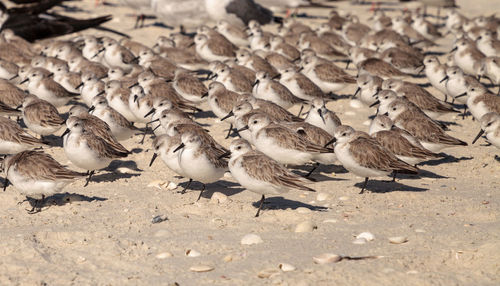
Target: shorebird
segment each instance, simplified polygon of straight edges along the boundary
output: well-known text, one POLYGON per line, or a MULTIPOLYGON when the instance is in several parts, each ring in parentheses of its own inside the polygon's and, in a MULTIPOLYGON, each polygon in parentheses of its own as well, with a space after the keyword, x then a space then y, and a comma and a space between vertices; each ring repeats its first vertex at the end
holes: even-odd
POLYGON ((302 68, 302 73, 310 79, 325 93, 333 93, 343 89, 349 85, 356 83, 356 79, 352 76, 348 74, 342 69, 338 67, 334 64, 328 61, 320 59, 321 58, 315 56, 311 56, 303 59, 301 64, 302 68))
POLYGON ((394 172, 410 174, 417 174, 419 170, 416 168, 400 160, 392 153, 383 147, 374 139, 364 132, 356 131, 350 126, 343 125, 338 127, 333 140, 335 153, 338 159, 346 169, 358 176, 365 178, 360 194, 364 192, 370 177, 377 177, 386 176, 394 172))
POLYGON ((500 149, 500 115, 495 112, 491 112, 483 115, 480 120, 481 126, 481 130, 477 135, 472 142, 473 145, 482 135, 486 133, 486 137, 489 142, 496 147, 500 149))
POLYGON ((81 118, 71 117, 65 122, 68 128, 62 135, 65 154, 72 163, 79 168, 87 170, 88 177, 85 186, 87 186, 96 170, 99 170, 108 166, 113 159, 127 157, 130 152, 124 152, 125 148, 118 143, 118 145, 112 144, 89 129, 90 126, 84 124, 81 118))
POLYGON ((369 135, 376 139, 380 144, 395 155, 401 160, 411 165, 416 165, 427 160, 441 157, 441 155, 432 152, 426 149, 414 138, 409 139, 408 137, 413 137, 408 133, 404 135, 404 131, 395 126, 390 118, 384 115, 377 115, 372 121, 369 128, 369 135))
POLYGON ((341 125, 341 122, 337 115, 332 111, 327 109, 324 100, 318 99, 314 99, 311 103, 311 107, 307 114, 307 115, 304 121, 308 123, 323 129, 327 132, 332 136, 333 136, 337 127, 341 125))
POLYGON ((20 83, 28 82, 28 89, 31 94, 35 95, 41 99, 45 100, 52 104, 56 107, 60 107, 66 105, 72 97, 76 95, 67 91, 66 89, 45 74, 39 70, 33 70, 29 72, 27 79, 26 79, 20 83))
POLYGON ((230 150, 230 158, 228 166, 232 175, 238 183, 248 190, 262 195, 258 210, 255 217, 258 217, 262 208, 265 199, 265 195, 279 195, 285 193, 291 189, 295 189, 314 192, 314 190, 303 185, 308 183, 307 180, 293 173, 274 160, 262 153, 258 151, 253 150, 248 142, 242 139, 236 139, 231 143, 230 150))
POLYGON ((271 11, 259 5, 252 0, 205 0, 205 4, 206 10, 211 18, 216 21, 225 20, 232 24, 242 26, 248 25, 251 20, 254 20, 261 24, 267 24, 273 21, 281 22, 281 18, 274 17, 271 11))
POLYGON ((126 140, 132 137, 140 130, 136 127, 121 114, 117 111, 108 105, 106 99, 102 96, 95 96, 92 101, 92 105, 89 110, 89 113, 99 118, 108 124, 112 133, 118 141, 126 140))
POLYGON ((27 150, 39 147, 46 144, 40 139, 36 138, 27 132, 19 126, 16 122, 2 116, 0 116, 0 154, 15 154, 27 150))
POLYGON ((263 71, 256 72, 256 80, 254 84, 252 93, 255 97, 273 102, 278 105, 286 109, 290 108, 296 104, 305 102, 299 98, 292 94, 290 90, 279 82, 272 79, 269 74, 263 71))
POLYGON ((388 116, 394 123, 394 125, 407 131, 413 136, 418 139, 421 144, 428 150, 435 153, 447 147, 460 146, 466 146, 466 143, 445 133, 443 129, 434 121, 429 118, 422 112, 417 109, 409 107, 408 105, 400 101, 395 101, 390 104, 388 110, 388 116))
POLYGON ((64 187, 76 179, 82 178, 87 175, 70 170, 63 166, 49 155, 41 151, 24 151, 13 155, 9 155, 3 159, 1 165, 6 177, 6 181, 4 187, 4 192, 9 182, 24 195, 29 199, 34 199, 35 201, 33 208, 27 212, 31 214, 39 212, 44 205, 46 196, 61 192, 64 187))
POLYGON ((40 99, 35 96, 31 95, 26 97, 22 105, 22 113, 23 121, 30 130, 35 133, 40 135, 43 140, 44 135, 45 136, 53 134, 59 130, 64 124, 65 120, 61 116, 57 110, 55 106, 44 100, 40 99))
POLYGON ((199 200, 208 183, 212 183, 220 179, 228 169, 227 161, 220 156, 228 151, 224 149, 219 149, 212 145, 206 145, 197 133, 191 132, 187 132, 181 135, 181 144, 175 148, 173 152, 178 152, 179 164, 185 175, 191 179, 201 182, 203 184, 203 188, 200 193, 198 199, 199 200), (196 165, 196 169, 192 167, 196 165))

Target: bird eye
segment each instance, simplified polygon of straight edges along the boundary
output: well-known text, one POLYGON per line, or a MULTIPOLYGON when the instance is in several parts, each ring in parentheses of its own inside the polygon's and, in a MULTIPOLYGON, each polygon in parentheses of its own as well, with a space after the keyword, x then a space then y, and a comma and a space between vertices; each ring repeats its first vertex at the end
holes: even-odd
POLYGON ((381 124, 381 127, 385 127, 384 124, 381 124))
POLYGON ((396 108, 395 107, 391 110, 396 111, 396 108))
POLYGON ((160 103, 159 106, 163 106, 163 103, 160 103))
POLYGON ((237 150, 240 150, 241 148, 241 146, 236 147, 237 150))
POLYGON ((475 88, 472 88, 471 91, 475 91, 475 88))
POLYGON ((346 136, 347 134, 345 132, 340 136, 346 136))
POLYGON ((456 74, 456 72, 453 72, 453 74, 456 74))
POLYGON ((254 120, 253 123, 255 124, 259 121, 256 120, 254 120))
POLYGON ((32 76, 36 76, 36 74, 32 74, 32 76))
POLYGON ((492 125, 492 122, 491 122, 486 125, 488 127, 492 125))

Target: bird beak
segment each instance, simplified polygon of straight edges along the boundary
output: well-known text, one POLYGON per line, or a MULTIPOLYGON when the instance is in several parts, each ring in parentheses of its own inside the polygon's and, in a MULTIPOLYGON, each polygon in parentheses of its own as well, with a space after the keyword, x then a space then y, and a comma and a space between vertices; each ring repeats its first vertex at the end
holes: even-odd
POLYGON ((61 138, 62 138, 71 131, 70 130, 70 129, 67 128, 61 136, 61 138))
POLYGON ((297 71, 297 72, 301 72, 303 69, 303 67, 300 67, 297 71))
POLYGON ((50 73, 46 76, 49 77, 53 77, 54 73, 50 73))
POLYGON ((221 121, 223 121, 228 118, 234 116, 234 115, 233 111, 230 111, 227 115, 222 118, 221 121))
POLYGON ((158 156, 157 153, 154 153, 151 160, 149 164, 149 166, 150 168, 157 157, 158 156))
POLYGON ((100 92, 95 96, 99 96, 104 94, 106 92, 104 90, 100 92))
POLYGON ((132 85, 128 87, 131 88, 132 88, 139 85, 139 83, 137 82, 132 85))
POLYGON ((82 82, 75 88, 78 89, 84 85, 84 83, 82 82))
POLYGON ((353 95, 352 95, 351 99, 355 98, 360 91, 361 89, 362 88, 358 87, 353 95))
POLYGON ((145 118, 154 113, 156 110, 155 108, 151 109, 144 117, 145 118))
POLYGON ((450 53, 454 52, 459 48, 455 46, 450 52, 450 53))
POLYGON ((29 78, 27 78, 25 79, 18 84, 23 84, 27 82, 28 80, 29 82, 29 78))
POLYGON ((472 142, 473 145, 482 135, 483 135, 485 131, 481 129, 477 135, 472 142))
POLYGON ((318 113, 324 124, 326 124, 326 122, 322 113, 321 109, 316 110, 318 111, 318 113))
POLYGON ((465 92, 461 94, 455 97, 455 98, 459 98, 467 95, 467 92, 465 92))
POLYGON ((239 132, 244 131, 249 129, 249 126, 247 125, 237 130, 237 132, 239 132))
POLYGON ((219 156, 218 159, 220 159, 228 157, 232 154, 231 153, 229 150, 228 152, 226 152, 219 156))
POLYGON ((204 93, 201 97, 202 98, 204 98, 208 96, 208 92, 204 93))
POLYGON ((440 81, 441 84, 444 80, 445 81, 449 79, 449 76, 447 75, 440 81))
POLYGON ((326 148, 328 146, 335 143, 337 140, 335 137, 334 138, 330 140, 330 141, 326 143, 324 147, 326 148))
POLYGON ((259 84, 259 82, 261 81, 257 80, 252 84, 252 88, 253 87, 258 84, 259 84))
POLYGON ((91 112, 95 110, 95 106, 91 106, 88 111, 89 112, 91 112))
POLYGON ((272 80, 273 80, 277 79, 281 77, 281 74, 279 74, 277 75, 273 77, 272 76, 272 80))
POLYGON ((381 101, 377 100, 369 106, 370 108, 375 106, 376 105, 380 104, 380 102, 381 101))
POLYGON ((148 124, 152 124, 152 123, 160 121, 160 119, 156 119, 154 120, 153 120, 149 122, 148 123, 148 124))
POLYGON ((12 80, 18 77, 17 73, 16 75, 15 75, 11 78, 8 80, 12 80))
POLYGON ((174 151, 174 153, 181 149, 185 147, 185 145, 186 144, 182 143, 175 149, 174 149, 173 153, 174 151))
POLYGON ((349 61, 348 59, 346 65, 345 69, 349 69, 348 68, 351 62, 350 58, 349 61))
POLYGON ((189 48, 195 45, 194 41, 193 43, 190 44, 186 47, 189 48))

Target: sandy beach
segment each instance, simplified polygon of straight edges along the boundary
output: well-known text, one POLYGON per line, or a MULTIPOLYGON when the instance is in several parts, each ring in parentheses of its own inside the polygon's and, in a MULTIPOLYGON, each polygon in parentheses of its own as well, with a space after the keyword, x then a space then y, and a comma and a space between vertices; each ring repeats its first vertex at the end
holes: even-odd
MULTIPOLYGON (((480 129, 477 121, 450 114, 442 117, 442 121, 451 122, 449 134, 467 142, 470 146, 444 149, 449 157, 424 163, 418 176, 401 176, 393 183, 389 177, 370 180, 367 193, 359 195, 363 179, 347 172, 341 165, 321 166, 313 176, 318 181, 310 185, 317 193, 292 191, 281 197, 269 197, 259 218, 254 217, 261 196, 245 190, 227 173, 221 181, 208 185, 203 197, 197 201, 201 184, 195 182, 187 194, 177 193, 187 181, 176 176, 159 159, 150 167, 152 138, 148 137, 143 145, 139 144, 141 137, 137 136, 123 143, 133 154, 124 160, 114 161, 108 169, 98 172, 88 187, 84 188, 85 180, 78 180, 65 188, 66 193, 51 198, 54 204, 33 215, 27 214, 28 203, 17 204, 26 198, 11 186, 0 194, 0 285, 177 285, 286 285, 500 285, 500 162, 495 159, 500 150, 481 139, 473 145, 469 144, 480 129), (327 264, 317 264, 312 260, 325 252, 351 257, 378 256, 376 259, 348 260, 327 264), (243 246, 240 241, 247 233, 261 236, 262 243, 243 246), (357 234, 371 232, 375 239, 362 244, 353 244, 357 234), (407 241, 400 244, 390 243, 389 237, 405 237, 407 241), (278 266, 284 263, 294 266, 294 271, 284 271, 278 266), (206 272, 196 272, 196 266, 207 266, 214 269, 206 272), (297 225, 307 223, 306 232, 296 232, 297 225), (180 186, 174 190, 166 187, 170 181, 180 186), (158 215, 166 220, 158 223, 151 222, 158 215)), ((83 10, 68 15, 83 17, 111 14, 115 17, 106 26, 131 35, 133 40, 152 46, 159 35, 168 35, 172 30, 151 26, 134 30, 134 10, 120 6, 94 6, 95 0, 68 3, 83 10)), ((328 107, 337 113, 343 123, 364 131, 368 131, 369 117, 375 111, 357 102, 344 98, 328 103, 328 107)), ((486 0, 458 0, 460 12, 469 17, 500 11, 500 1, 486 0)), ((224 139, 229 124, 220 121, 208 111, 197 118, 217 141, 228 148, 231 141, 224 139)), ((369 6, 356 6, 344 1, 335 3, 339 10, 356 13, 364 23, 370 15, 369 6)), ((57 160, 75 170, 80 170, 69 162, 61 147, 45 150, 57 160)), ((447 35, 432 51, 447 52, 451 49, 452 35, 447 35)), ((303 10, 312 15, 328 15, 328 10, 303 10)), ((340 93, 344 95, 352 95, 357 86, 351 86, 340 93)), ((315 27, 324 20, 304 20, 315 27)), ((425 83, 427 78, 409 78, 412 82, 425 83)), ((417 3, 412 2, 395 7, 418 7, 417 3)), ((90 30, 83 33, 112 35, 100 31, 90 30)), ((430 86, 429 91, 438 97, 444 97, 430 86)), ((312 167, 307 166, 297 171, 304 174, 312 167)), ((298 114, 299 105, 289 111, 298 114)), ((200 108, 209 111, 206 102, 200 108)), ((356 72, 352 67, 349 71, 353 76, 356 72)))

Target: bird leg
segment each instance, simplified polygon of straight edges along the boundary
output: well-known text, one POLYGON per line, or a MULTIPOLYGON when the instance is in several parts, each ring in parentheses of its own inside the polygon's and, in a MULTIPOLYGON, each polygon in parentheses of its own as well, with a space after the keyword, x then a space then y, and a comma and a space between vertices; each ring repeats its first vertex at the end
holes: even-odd
POLYGON ((462 119, 464 120, 466 116, 467 110, 467 105, 464 105, 464 111, 462 115, 462 119))
POLYGON ((228 139, 232 132, 233 126, 232 122, 231 124, 230 122, 230 126, 227 134, 225 138, 226 139, 228 139))
POLYGON ((255 216, 255 217, 259 217, 260 212, 263 206, 265 199, 265 195, 262 195, 259 206, 258 210, 255 216))
POLYGON ((304 105, 302 104, 298 114, 297 117, 300 117, 304 108, 304 105))
POLYGON ((363 194, 368 182, 368 179, 370 178, 366 177, 361 191, 359 194, 363 194))
POLYGON ((191 184, 193 180, 193 179, 190 178, 186 186, 182 191, 178 192, 179 193, 184 194, 191 184))
POLYGON ((197 200, 198 202, 202 196, 203 193, 206 187, 205 183, 204 185, 203 183, 203 187, 201 191, 197 200))
POLYGON ((8 188, 8 186, 10 182, 6 177, 4 180, 3 192, 4 191, 5 193, 7 186, 8 188))
POLYGON ((86 172, 88 173, 88 177, 86 181, 86 185, 85 183, 84 187, 87 187, 91 179, 95 172, 95 170, 90 171, 86 172))
POLYGON ((395 182, 396 180, 397 171, 394 171, 393 173, 393 177, 392 182, 395 182))
POLYGON ((45 195, 42 195, 42 198, 39 200, 34 200, 34 204, 31 210, 28 210, 28 214, 34 214, 40 212, 42 207, 43 207, 45 200, 45 195))
POLYGON ((313 167, 305 177, 307 178, 308 177, 320 166, 320 163, 316 162, 313 167))

